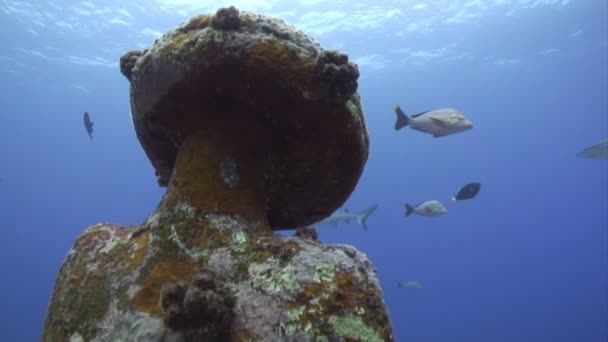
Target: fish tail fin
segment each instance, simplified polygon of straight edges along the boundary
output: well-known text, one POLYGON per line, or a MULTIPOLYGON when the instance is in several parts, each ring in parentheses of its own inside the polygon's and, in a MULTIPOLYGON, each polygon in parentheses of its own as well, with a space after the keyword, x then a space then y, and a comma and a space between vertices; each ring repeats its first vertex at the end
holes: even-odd
POLYGON ((360 213, 357 216, 357 220, 358 222, 363 228, 366 232, 368 229, 368 227, 366 222, 369 216, 378 208, 378 204, 374 204, 374 205, 364 210, 360 213))
POLYGON ((414 207, 411 205, 407 203, 405 203, 405 205, 406 211, 405 216, 408 216, 412 214, 414 210, 414 207))
POLYGON ((394 110, 397 117, 396 124, 395 122, 394 130, 397 131, 406 126, 409 124, 409 119, 407 115, 402 110, 399 105, 395 105, 395 106, 394 110))
POLYGON ((397 282, 397 288, 401 288, 402 286, 401 282, 397 282))

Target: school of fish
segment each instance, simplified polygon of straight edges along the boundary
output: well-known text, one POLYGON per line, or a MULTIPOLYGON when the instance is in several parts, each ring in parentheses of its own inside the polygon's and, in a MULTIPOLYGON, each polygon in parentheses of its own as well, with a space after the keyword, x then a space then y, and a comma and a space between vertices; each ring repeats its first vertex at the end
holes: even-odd
MULTIPOLYGON (((393 130, 398 131, 406 127, 438 138, 463 132, 473 129, 473 124, 460 111, 450 108, 443 108, 431 110, 408 116, 399 105, 395 105, 394 110, 397 118, 393 130)), ((379 208, 377 203, 359 212, 351 213, 346 209, 337 211, 328 217, 314 224, 314 226, 330 224, 335 227, 339 223, 347 223, 356 222, 366 231, 368 230, 367 219, 379 208)), ((414 214, 427 217, 435 217, 445 215, 448 211, 440 201, 432 199, 421 202, 415 206, 405 202, 405 217, 414 214)), ((608 138, 584 149, 576 155, 581 158, 608 160, 608 138)), ((480 191, 481 185, 478 181, 462 186, 451 199, 452 203, 468 200, 476 197, 480 191)), ((93 123, 88 112, 84 112, 83 122, 90 140, 93 140, 93 123)), ((413 290, 421 289, 422 287, 417 281, 397 282, 398 287, 413 290)))

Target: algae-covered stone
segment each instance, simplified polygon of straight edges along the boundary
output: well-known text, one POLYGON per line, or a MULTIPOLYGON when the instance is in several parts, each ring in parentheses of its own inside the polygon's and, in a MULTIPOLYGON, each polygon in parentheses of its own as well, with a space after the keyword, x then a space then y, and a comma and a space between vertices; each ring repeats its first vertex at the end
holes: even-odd
MULTIPOLYGON (((145 341, 164 341, 168 338, 181 338, 185 341, 196 341, 201 334, 219 336, 236 341, 246 341, 245 336, 255 341, 298 340, 312 340, 326 336, 351 337, 352 332, 361 331, 388 341, 392 340, 390 324, 375 271, 365 255, 348 246, 324 245, 303 238, 293 237, 248 235, 246 249, 238 253, 231 252, 242 241, 235 241, 232 235, 219 235, 222 230, 238 230, 244 222, 237 220, 225 220, 226 224, 210 228, 219 238, 213 243, 220 247, 208 247, 209 256, 199 260, 193 258, 173 241, 166 242, 162 240, 175 218, 175 212, 161 206, 155 213, 158 217, 154 229, 147 226, 126 228, 98 225, 86 231, 76 242, 60 272, 45 328, 44 341, 67 340, 68 336, 77 334, 87 341, 109 341, 136 336, 145 336, 145 341), (215 303, 228 303, 224 307, 231 308, 230 316, 210 316, 207 312, 218 312, 216 304, 206 310, 204 301, 195 301, 186 305, 186 295, 190 283, 207 290, 211 287, 199 279, 200 270, 210 270, 211 274, 221 274, 219 285, 210 286, 224 289, 207 295, 197 295, 197 291, 190 291, 192 298, 214 298, 215 303), (146 243, 147 252, 142 263, 132 270, 131 255, 125 248, 133 241, 132 234, 142 227, 145 231, 139 243, 146 243), (173 284, 181 284, 182 291, 173 310, 163 288, 173 284), (296 246, 296 251, 280 262, 281 246, 296 246), (198 316, 184 315, 186 307, 197 307, 196 312, 206 313, 198 316), (210 330, 210 327, 223 326, 218 321, 230 324, 222 331, 210 330), (100 260, 99 253, 101 249, 109 251, 100 260), (172 243, 175 250, 166 245, 172 243)), ((216 214, 205 214, 188 221, 194 229, 201 229, 210 222, 217 222, 216 214)))
MULTIPOLYGON (((314 40, 277 19, 229 8, 220 10, 215 16, 199 16, 162 36, 153 46, 140 54, 130 50, 121 60, 121 71, 131 82, 131 100, 134 126, 138 137, 156 172, 160 186, 165 186, 169 183, 179 147, 187 137, 207 126, 222 132, 237 131, 243 125, 243 132, 236 133, 243 144, 240 150, 257 147, 263 158, 262 175, 252 175, 264 178, 265 209, 271 229, 289 229, 314 223, 331 213, 343 204, 355 187, 368 156, 369 142, 357 89, 358 69, 343 52, 323 50, 314 40), (229 126, 215 124, 218 120, 231 122, 229 126)), ((251 164, 244 165, 237 154, 224 155, 219 172, 230 187, 237 187, 240 181, 254 170, 251 164)))
POLYGON ((367 257, 350 246, 320 244, 311 230, 297 238, 277 235, 273 230, 315 222, 330 213, 346 199, 357 182, 367 158, 368 138, 356 88, 358 71, 343 53, 324 51, 308 37, 278 20, 226 7, 213 16, 198 16, 162 36, 148 51, 127 53, 121 60, 121 70, 131 82, 131 103, 136 133, 156 171, 159 183, 168 188, 159 204, 142 225, 127 227, 105 224, 94 225, 78 237, 59 272, 43 332, 43 341, 302 341, 393 340, 389 318, 375 271, 367 257))
POLYGON ((330 323, 333 327, 338 335, 349 339, 372 342, 382 342, 383 340, 374 329, 371 328, 359 317, 349 315, 344 317, 335 316, 331 316, 329 320, 330 323))

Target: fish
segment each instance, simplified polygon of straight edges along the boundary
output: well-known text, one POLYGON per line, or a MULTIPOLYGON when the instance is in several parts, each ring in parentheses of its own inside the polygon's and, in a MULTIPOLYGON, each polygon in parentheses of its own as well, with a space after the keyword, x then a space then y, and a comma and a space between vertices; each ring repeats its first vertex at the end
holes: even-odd
POLYGON ((93 135, 92 137, 94 121, 93 123, 91 120, 88 112, 84 112, 84 125, 91 140, 93 140, 93 135))
POLYGON ((378 204, 375 204, 366 209, 356 213, 352 213, 347 209, 340 211, 336 211, 326 218, 312 225, 322 225, 329 224, 335 227, 339 222, 349 223, 355 221, 362 226, 365 231, 368 231, 367 220, 371 214, 375 212, 378 207, 378 204))
POLYGON ((576 155, 579 157, 584 158, 602 160, 608 160, 608 139, 605 139, 584 149, 576 155))
POLYGON ((405 282, 397 282, 397 287, 400 288, 404 288, 414 290, 421 289, 423 288, 421 284, 416 281, 409 281, 405 282))
POLYGON ((442 108, 424 112, 410 116, 406 115, 399 105, 396 105, 394 109, 397 119, 394 127, 394 131, 398 131, 404 127, 408 126, 415 130, 430 134, 435 138, 449 135, 469 130, 473 128, 473 124, 460 112, 454 109, 448 108, 442 108))
POLYGON ((477 196, 480 190, 481 186, 481 184, 477 182, 475 182, 467 184, 460 189, 455 196, 450 199, 454 203, 458 201, 466 200, 471 199, 477 196))
POLYGON ((447 213, 447 209, 440 202, 436 200, 430 200, 425 202, 424 202, 415 206, 405 203, 406 212, 404 216, 408 216, 413 213, 424 216, 433 217, 442 215, 447 213))

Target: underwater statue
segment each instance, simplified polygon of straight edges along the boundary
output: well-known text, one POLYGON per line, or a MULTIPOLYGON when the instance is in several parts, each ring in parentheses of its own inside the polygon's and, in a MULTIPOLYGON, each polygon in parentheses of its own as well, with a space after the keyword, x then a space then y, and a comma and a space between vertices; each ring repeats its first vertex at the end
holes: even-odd
POLYGON ((342 52, 324 50, 310 38, 279 20, 231 8, 220 9, 215 15, 199 15, 162 36, 148 50, 128 52, 120 58, 121 71, 130 82, 130 103, 137 136, 156 173, 158 183, 167 189, 157 208, 139 226, 125 227, 106 223, 90 226, 76 240, 59 271, 47 314, 42 341, 393 341, 389 317, 375 270, 365 255, 349 245, 326 245, 306 236, 284 237, 273 231, 295 227, 303 227, 323 219, 340 207, 354 190, 368 158, 369 140, 357 90, 358 69, 342 52))

